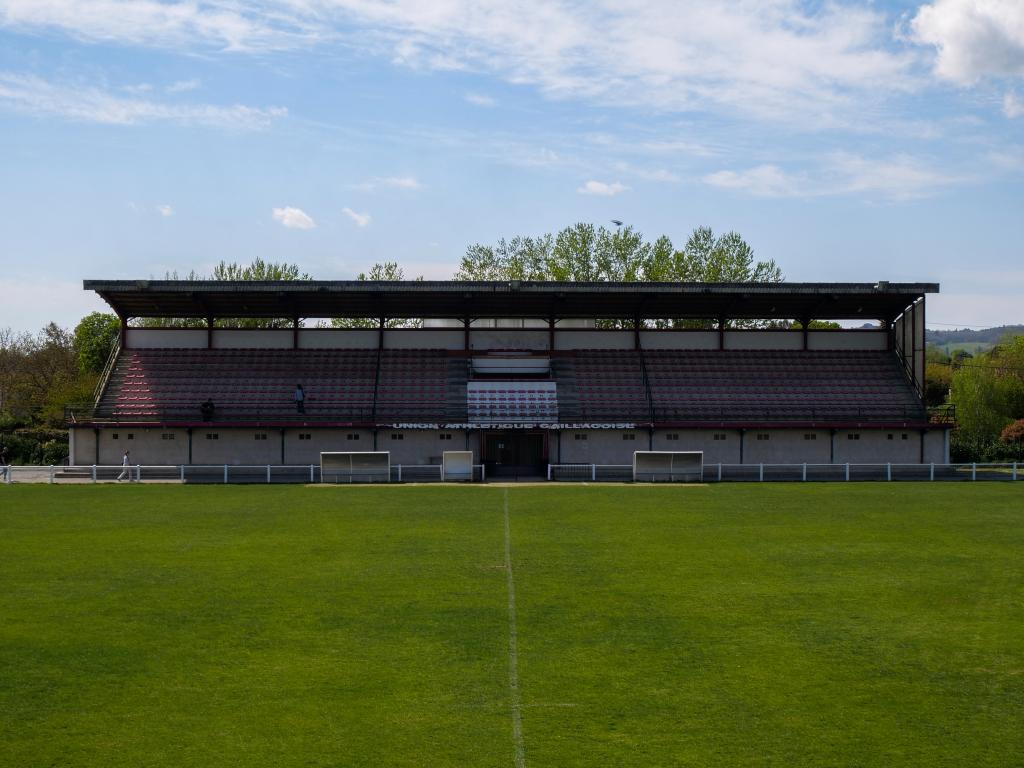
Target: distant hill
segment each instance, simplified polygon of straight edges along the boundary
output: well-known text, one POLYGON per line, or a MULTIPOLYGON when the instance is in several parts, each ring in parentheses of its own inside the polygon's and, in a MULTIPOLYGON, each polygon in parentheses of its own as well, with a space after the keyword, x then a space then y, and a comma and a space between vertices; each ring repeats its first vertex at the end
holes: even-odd
POLYGON ((967 329, 941 330, 926 329, 926 343, 941 348, 948 354, 961 349, 974 354, 986 351, 996 344, 999 340, 1008 335, 1024 335, 1024 325, 1009 325, 977 330, 967 329))

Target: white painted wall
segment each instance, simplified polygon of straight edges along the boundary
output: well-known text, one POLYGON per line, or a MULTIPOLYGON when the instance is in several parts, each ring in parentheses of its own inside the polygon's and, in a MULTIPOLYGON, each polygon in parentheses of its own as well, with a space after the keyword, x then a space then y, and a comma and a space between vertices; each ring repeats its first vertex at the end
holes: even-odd
POLYGON ((724 344, 726 350, 801 350, 803 346, 803 336, 801 331, 758 331, 726 330, 724 344))
POLYGON ((697 330, 664 330, 647 330, 640 333, 641 345, 643 349, 656 350, 711 349, 718 349, 719 343, 719 335, 717 331, 697 330))
POLYGON ((602 330, 586 331, 568 330, 563 333, 556 330, 555 337, 555 349, 560 350, 589 349, 593 348, 610 349, 633 349, 635 343, 633 330, 602 330))
POLYGON ((549 331, 540 331, 509 329, 477 329, 470 331, 470 348, 474 350, 504 350, 547 350, 549 341, 549 331))
POLYGON ((921 435, 919 430, 883 429, 850 429, 839 430, 835 436, 835 463, 854 463, 869 464, 902 463, 915 464, 920 462, 921 435), (850 434, 860 434, 860 440, 849 439, 850 434), (893 439, 889 440, 887 435, 892 435, 893 439), (902 435, 907 435, 906 440, 902 439, 902 435))
POLYGON ((207 331, 203 329, 186 329, 128 328, 126 332, 126 347, 130 349, 155 348, 201 348, 205 349, 207 345, 207 331))
POLYGON ((858 350, 883 351, 887 349, 888 341, 888 333, 884 328, 875 330, 828 330, 808 331, 808 350, 858 350))
POLYGON ((214 349, 233 349, 244 348, 267 349, 292 349, 294 342, 293 330, 276 330, 224 329, 215 329, 213 333, 212 344, 214 349))
POLYGON ((299 336, 299 349, 376 349, 378 344, 378 331, 374 329, 300 329, 299 336))
POLYGON ((435 329, 389 329, 384 331, 384 348, 389 349, 398 349, 421 348, 455 350, 462 350, 464 346, 464 333, 462 329, 457 330, 435 329))

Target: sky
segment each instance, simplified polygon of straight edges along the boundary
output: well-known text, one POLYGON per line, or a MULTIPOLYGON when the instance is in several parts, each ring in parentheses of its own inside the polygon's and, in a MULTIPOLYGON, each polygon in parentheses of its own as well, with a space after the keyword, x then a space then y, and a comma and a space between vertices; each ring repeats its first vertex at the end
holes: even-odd
POLYGON ((928 298, 930 328, 1024 323, 1024 3, 1019 0, 843 1, 530 0, 0 0, 0 328, 34 332, 51 320, 66 326, 105 304, 82 290, 81 280, 161 278, 170 271, 207 273, 218 261, 288 260, 318 279, 349 279, 378 261, 398 260, 408 277, 450 278, 468 244, 559 230, 576 222, 624 221, 652 240, 664 233, 680 246, 697 226, 741 233, 759 258, 776 260, 788 281, 940 282, 942 294, 928 298))

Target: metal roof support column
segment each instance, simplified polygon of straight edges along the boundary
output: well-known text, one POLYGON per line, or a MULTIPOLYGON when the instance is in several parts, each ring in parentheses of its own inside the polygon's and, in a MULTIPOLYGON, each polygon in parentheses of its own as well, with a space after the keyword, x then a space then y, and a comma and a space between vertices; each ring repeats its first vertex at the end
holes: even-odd
POLYGON ((213 349, 213 335, 214 319, 211 315, 206 317, 207 329, 207 349, 213 349))
POLYGON ((718 318, 718 339, 719 343, 718 348, 720 351, 725 349, 725 334, 726 318, 723 316, 718 318))
POLYGON ((549 336, 549 352, 554 352, 555 348, 555 319, 552 315, 548 320, 549 336))
POLYGON ((130 318, 117 312, 119 323, 119 345, 122 350, 126 348, 126 343, 128 322, 130 318))
POLYGON ((297 316, 293 318, 293 350, 297 350, 299 347, 299 333, 300 321, 297 316))
POLYGON ((468 353, 470 350, 470 318, 467 316, 463 318, 464 338, 464 351, 468 353))
POLYGON ((808 349, 808 332, 811 319, 805 317, 800 320, 802 328, 802 349, 807 352, 808 349))

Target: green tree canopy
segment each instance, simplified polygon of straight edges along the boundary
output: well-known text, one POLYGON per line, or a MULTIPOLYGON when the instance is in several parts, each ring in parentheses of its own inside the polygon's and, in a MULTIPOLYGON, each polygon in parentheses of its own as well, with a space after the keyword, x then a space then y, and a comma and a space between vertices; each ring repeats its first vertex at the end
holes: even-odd
MULTIPOLYGON (((494 245, 474 244, 469 246, 454 277, 458 280, 545 280, 587 282, 660 282, 673 281, 696 282, 779 282, 783 279, 781 271, 774 261, 755 261, 753 250, 736 231, 716 236, 709 227, 695 229, 681 249, 676 249, 668 236, 664 235, 651 242, 630 226, 610 229, 580 222, 558 232, 535 237, 523 236, 500 240, 494 245)), ((705 327, 714 321, 709 320, 659 321, 657 327, 705 327)), ((618 320, 601 322, 605 326, 620 324, 618 320)), ((749 321, 733 325, 753 325, 749 321)))
POLYGON ((110 313, 92 312, 79 322, 74 331, 74 345, 77 353, 80 370, 87 373, 98 374, 102 372, 120 330, 120 323, 116 315, 110 313))
MULTIPOLYGON (((193 281, 204 280, 261 281, 275 281, 308 280, 313 278, 301 271, 297 264, 282 262, 268 262, 256 257, 249 265, 222 261, 214 267, 209 276, 203 276, 193 270, 181 279, 176 271, 167 273, 164 279, 193 281)), ((262 328, 290 328, 295 318, 219 318, 215 322, 216 327, 262 328)), ((140 318, 135 324, 141 327, 205 327, 206 321, 201 318, 140 318)))
MULTIPOLYGON (((366 272, 360 272, 355 279, 361 281, 400 281, 405 279, 405 273, 396 261, 377 262, 366 272)), ((331 326, 337 328, 375 328, 379 326, 379 319, 369 318, 332 318, 330 322, 331 326)), ((386 328, 409 327, 418 327, 422 326, 422 321, 417 319, 385 319, 386 328)), ((415 280, 422 281, 424 277, 420 276, 415 280)))

